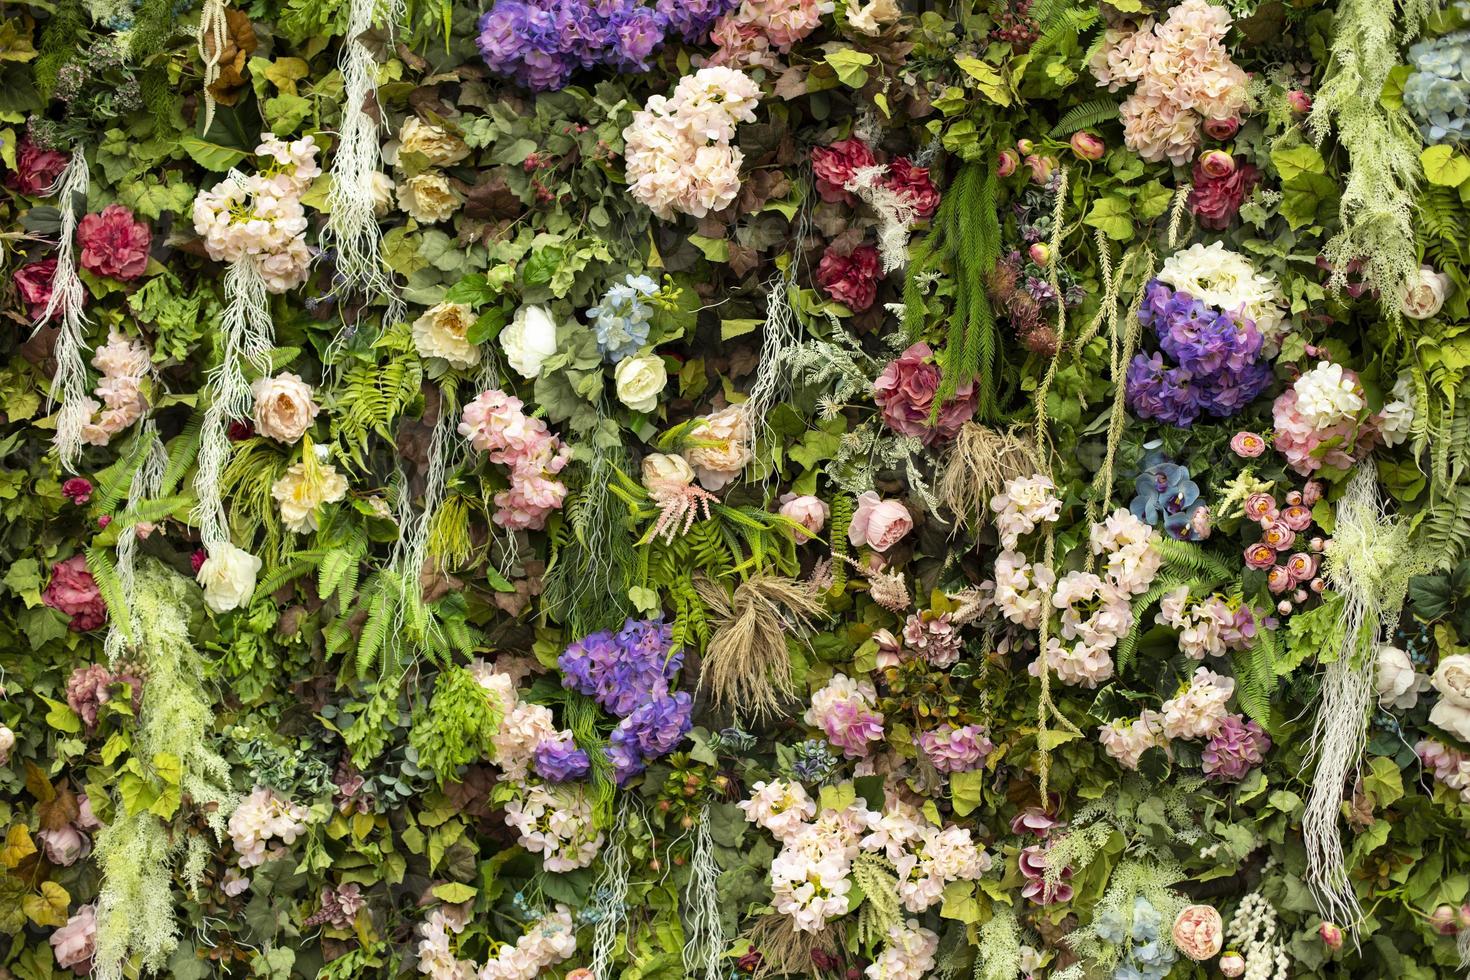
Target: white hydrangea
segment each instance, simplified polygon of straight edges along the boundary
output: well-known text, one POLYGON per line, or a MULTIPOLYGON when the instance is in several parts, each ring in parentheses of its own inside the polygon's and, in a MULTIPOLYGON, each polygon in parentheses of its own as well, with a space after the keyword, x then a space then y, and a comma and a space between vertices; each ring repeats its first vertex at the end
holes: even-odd
POLYGON ((937 934, 921 926, 917 920, 911 919, 905 923, 894 925, 888 932, 884 949, 864 971, 864 975, 871 980, 921 980, 934 968, 939 939, 937 934))
POLYGON ((1153 747, 1168 747, 1168 739, 1163 733, 1161 713, 1146 708, 1136 720, 1118 719, 1099 728, 1099 740, 1107 754, 1125 768, 1136 771, 1143 753, 1153 747))
POLYGON ((521 785, 519 794, 505 806, 505 822, 519 832, 518 843, 532 853, 542 854, 545 871, 560 873, 591 865, 603 842, 603 835, 596 829, 592 806, 586 795, 586 783, 563 783, 540 785, 521 785))
POLYGON ((1393 448, 1405 441, 1410 434, 1416 415, 1414 397, 1411 380, 1408 375, 1401 375, 1391 390, 1391 399, 1385 403, 1380 414, 1379 429, 1385 445, 1393 448))
POLYGON ((1187 689, 1174 698, 1164 702, 1162 725, 1164 734, 1171 739, 1201 739, 1213 736, 1229 712, 1227 705, 1236 685, 1234 679, 1213 672, 1204 667, 1198 667, 1187 689))
POLYGON ((768 831, 779 840, 787 841, 797 834, 816 813, 816 806, 799 782, 776 779, 768 783, 763 781, 754 784, 750 798, 737 804, 747 819, 768 831))
POLYGON ((1242 312, 1254 322, 1264 341, 1263 350, 1268 356, 1276 354, 1281 339, 1289 330, 1285 297, 1275 278, 1257 270, 1248 258, 1227 248, 1217 240, 1209 245, 1195 244, 1170 256, 1155 278, 1217 309, 1242 312))
POLYGON ((1318 430, 1326 429, 1347 418, 1355 417, 1363 408, 1365 403, 1361 390, 1355 378, 1345 372, 1341 364, 1323 361, 1300 376, 1293 385, 1297 397, 1295 412, 1318 430))
POLYGON ((291 845, 306 829, 307 809, 275 794, 271 789, 257 786, 235 810, 228 821, 228 830, 238 857, 239 868, 255 867, 285 853, 285 845, 291 845), (281 843, 273 848, 267 846, 275 839, 281 843))
POLYGON ((1056 495, 1054 483, 1044 475, 1036 474, 1030 477, 1016 477, 1007 482, 1002 493, 991 498, 990 506, 995 515, 995 523, 1003 549, 1010 551, 1016 548, 1020 537, 1034 530, 1040 523, 1057 521, 1062 502, 1056 495))

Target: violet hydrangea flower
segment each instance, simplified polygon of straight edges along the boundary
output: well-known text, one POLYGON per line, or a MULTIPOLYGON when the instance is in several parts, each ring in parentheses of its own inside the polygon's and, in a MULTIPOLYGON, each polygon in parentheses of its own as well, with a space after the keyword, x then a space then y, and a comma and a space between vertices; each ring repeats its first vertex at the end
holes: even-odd
POLYGON ((585 751, 577 747, 569 735, 563 734, 554 738, 543 739, 536 747, 533 753, 533 761, 537 773, 549 782, 562 782, 578 779, 587 775, 591 768, 590 759, 585 751))
POLYGON ((683 652, 672 652, 672 628, 660 619, 648 620, 628 619, 620 631, 599 631, 569 645, 558 661, 568 687, 595 698, 604 709, 620 717, 628 716, 643 703, 666 692, 668 683, 682 664, 683 652))
POLYGON ((679 691, 647 702, 628 715, 612 733, 607 751, 620 784, 643 769, 647 762, 671 752, 691 729, 692 699, 687 692, 679 691))
POLYGON ((1256 721, 1245 721, 1240 715, 1230 715, 1225 718, 1202 752, 1203 770, 1212 779, 1228 782, 1237 782, 1244 778, 1252 767, 1263 763, 1265 754, 1271 747, 1271 741, 1256 721))

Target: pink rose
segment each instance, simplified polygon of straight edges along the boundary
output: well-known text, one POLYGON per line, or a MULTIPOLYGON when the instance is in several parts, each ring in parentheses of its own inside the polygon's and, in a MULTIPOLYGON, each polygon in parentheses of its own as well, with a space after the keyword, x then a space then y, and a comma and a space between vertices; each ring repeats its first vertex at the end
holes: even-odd
POLYGON ((1231 138, 1237 133, 1240 127, 1240 120, 1236 118, 1211 118, 1204 123, 1205 132, 1213 139, 1223 141, 1231 138))
POLYGON ((78 908, 77 912, 68 919, 65 925, 53 932, 49 939, 58 966, 70 969, 79 976, 85 976, 91 973, 91 963, 95 950, 97 927, 94 905, 88 904, 78 908))
POLYGON ((1078 131, 1071 136, 1070 146, 1074 154, 1080 159, 1090 161, 1100 160, 1106 152, 1107 147, 1104 141, 1094 134, 1084 131, 1078 131))
POLYGON ((1244 559, 1248 567, 1258 570, 1265 570, 1275 566, 1276 556, 1275 550, 1262 541, 1245 548, 1244 559))
POLYGON ((54 183, 69 162, 68 156, 60 151, 38 149, 28 138, 23 138, 17 148, 16 167, 7 180, 8 185, 23 195, 34 197, 43 195, 54 183))
POLYGON ((81 250, 80 262, 83 268, 98 275, 124 280, 136 279, 147 269, 151 233, 146 223, 135 219, 132 211, 121 204, 107 205, 100 213, 85 215, 78 224, 77 235, 81 250))
POLYGON ((1301 504, 1293 504, 1281 510, 1280 515, 1280 521, 1293 531, 1299 532, 1305 530, 1312 522, 1312 512, 1309 508, 1301 504))
POLYGON ((14 272, 14 281, 21 299, 27 304, 29 316, 34 319, 42 314, 51 297, 57 262, 54 256, 21 266, 14 272))
POLYGON ((810 533, 794 532, 797 543, 804 543, 823 529, 830 513, 828 505, 819 498, 811 495, 798 496, 788 492, 780 498, 779 514, 801 525, 810 533))
POLYGON ((1344 936, 1342 930, 1336 924, 1324 921, 1319 927, 1319 936, 1328 948, 1335 951, 1342 948, 1344 936))
POLYGON ((1025 157, 1024 162, 1031 171, 1032 181, 1037 184, 1046 184, 1050 179, 1056 167, 1056 161, 1048 157, 1032 154, 1025 157))
POLYGON ((833 203, 842 202, 852 203, 854 198, 845 188, 857 170, 877 165, 872 149, 865 142, 853 137, 822 147, 815 148, 810 152, 818 191, 823 200, 833 203))
POLYGON ((1295 544, 1296 534, 1286 522, 1278 520, 1265 527, 1262 542, 1279 552, 1290 550, 1295 544))
POLYGON ((1175 944, 1189 959, 1199 962, 1211 958, 1220 952, 1223 944, 1223 923, 1219 913, 1213 906, 1197 904, 1185 907, 1177 916, 1172 927, 1172 937, 1175 944))
POLYGON ((1263 524, 1273 523, 1279 516, 1276 499, 1271 495, 1266 493, 1252 493, 1246 500, 1244 506, 1244 512, 1249 519, 1263 524))
POLYGON ((855 313, 868 309, 876 299, 877 281, 879 274, 879 256, 875 247, 867 245, 858 246, 847 256, 829 244, 818 266, 817 281, 833 300, 846 306, 855 313))
POLYGON ((35 836, 41 843, 46 860, 52 864, 61 867, 69 867, 89 853, 91 849, 90 841, 71 824, 66 824, 55 830, 38 830, 35 836))
POLYGON ((999 156, 997 167, 997 177, 1004 178, 1011 176, 1016 170, 1019 164, 1019 158, 1014 150, 1006 149, 999 156))
POLYGON ((101 828, 103 824, 94 814, 88 794, 84 792, 77 795, 78 813, 75 824, 79 829, 85 832, 92 832, 101 828))
POLYGON ((934 398, 940 388, 942 377, 929 346, 921 342, 911 346, 896 360, 887 365, 874 384, 874 400, 888 426, 900 434, 920 439, 928 446, 935 441, 953 439, 964 422, 973 416, 976 406, 973 381, 967 380, 957 388, 954 398, 943 405, 936 420, 931 424, 934 398))
POLYGON ((920 219, 927 219, 935 213, 940 201, 940 194, 934 186, 927 168, 917 166, 908 159, 900 157, 892 162, 883 181, 884 186, 906 200, 920 219))
POLYGON ((1230 446, 1233 452, 1244 458, 1256 458, 1262 455, 1266 447, 1265 440, 1259 435, 1253 432, 1242 431, 1235 434, 1230 441, 1230 446))
POLYGON ((1311 96, 1306 92, 1299 90, 1292 90, 1288 95, 1288 101, 1294 111, 1301 114, 1305 114, 1311 111, 1313 103, 1311 96))
POLYGON ((1219 230, 1227 228, 1238 212, 1244 200, 1259 179, 1259 169, 1247 163, 1236 165, 1232 157, 1220 151, 1211 151, 1195 163, 1193 170, 1193 186, 1188 201, 1189 206, 1204 228, 1219 230), (1220 158, 1229 162, 1228 170, 1220 158))
POLYGON ((73 631, 82 632, 98 628, 106 622, 107 613, 97 585, 86 565, 84 556, 76 555, 53 566, 51 579, 41 597, 44 604, 70 617, 70 627, 73 631))
POLYGON ((866 546, 880 552, 886 551, 905 537, 913 527, 913 520, 907 508, 898 500, 882 500, 875 491, 869 491, 857 497, 857 508, 849 527, 848 534, 851 544, 856 547, 866 546))
POLYGON ((94 488, 90 481, 82 477, 73 477, 64 482, 61 489, 64 496, 77 506, 85 505, 89 500, 94 488))
POLYGON ((1267 574, 1267 587, 1274 594, 1280 594, 1292 588, 1295 583, 1292 576, 1286 567, 1277 565, 1270 568, 1267 574))
POLYGON ((1233 980, 1242 976, 1245 970, 1245 959, 1239 952, 1229 951, 1222 956, 1218 964, 1222 975, 1233 980))
POLYGON ((1315 577, 1318 565, 1318 557, 1304 552, 1296 552, 1289 557, 1284 566, 1294 583, 1309 581, 1315 577))

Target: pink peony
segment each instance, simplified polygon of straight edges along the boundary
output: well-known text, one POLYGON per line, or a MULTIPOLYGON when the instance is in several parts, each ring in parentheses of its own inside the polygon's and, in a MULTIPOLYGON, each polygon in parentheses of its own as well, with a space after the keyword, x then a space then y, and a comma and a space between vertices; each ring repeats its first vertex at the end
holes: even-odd
POLYGON ((976 406, 973 381, 967 379, 957 390, 954 398, 943 406, 936 420, 931 423, 934 398, 941 384, 941 371, 933 361, 933 351, 923 342, 911 346, 896 360, 888 364, 875 382, 874 398, 886 423, 899 434, 921 439, 927 446, 935 441, 953 439, 964 422, 973 416, 976 406))
POLYGON ((1219 953, 1223 945, 1223 924, 1221 915, 1213 906, 1197 904, 1188 906, 1181 910, 1173 923, 1172 936, 1175 945, 1191 960, 1199 962, 1212 958, 1219 953))
MULTIPOLYGON (((833 203, 844 202, 851 204, 855 199, 845 188, 858 170, 877 165, 872 149, 860 139, 851 137, 834 143, 826 147, 813 148, 811 152, 812 165, 818 191, 823 200, 833 203)), ((923 171, 926 179, 928 171, 923 171)))
POLYGON ((869 245, 857 246, 849 255, 843 255, 834 246, 828 245, 818 266, 817 281, 833 300, 846 306, 855 313, 868 309, 875 302, 880 265, 877 249, 869 245))
POLYGON ((91 841, 71 824, 65 824, 55 830, 44 829, 37 831, 36 838, 41 842, 44 855, 48 862, 59 867, 70 867, 91 852, 91 841))
POLYGON ((151 233, 146 223, 135 219, 132 211, 121 204, 107 205, 100 213, 85 215, 78 224, 77 235, 81 250, 80 263, 83 268, 97 275, 126 280, 137 278, 147 269, 151 233))
POLYGON ((1230 441, 1231 450, 1243 458, 1256 458, 1262 455, 1266 447, 1265 440, 1259 435, 1253 432, 1242 431, 1235 434, 1230 441))
POLYGON ((27 305, 29 316, 33 319, 39 317, 44 311, 51 298, 57 263, 55 256, 21 266, 14 272, 14 281, 20 297, 27 305))
POLYGON ((68 156, 58 151, 39 149, 27 138, 23 138, 17 147, 16 168, 7 179, 7 185, 22 194, 33 197, 43 195, 50 189, 69 162, 68 156))
POLYGON ((887 175, 883 181, 884 186, 906 200, 920 219, 928 219, 935 213, 940 201, 940 195, 931 180, 928 168, 919 167, 906 158, 897 158, 889 166, 887 175))
POLYGON ((819 498, 811 495, 798 495, 788 492, 780 498, 779 514, 801 525, 806 530, 793 532, 798 543, 804 543, 823 530, 830 513, 830 507, 819 498))
POLYGON ((98 628, 106 622, 107 612, 96 582, 86 567, 85 558, 81 555, 76 555, 53 566, 51 579, 41 597, 46 605, 70 617, 70 629, 81 632, 98 628))
POLYGON ((913 527, 913 520, 908 510, 899 500, 882 500, 875 491, 869 491, 857 497, 857 507, 848 529, 849 542, 856 547, 866 546, 880 552, 886 551, 905 537, 913 527))
POLYGON ((85 976, 91 973, 92 960, 95 950, 97 931, 95 906, 88 904, 78 908, 77 912, 68 919, 65 925, 53 932, 49 939, 58 966, 70 969, 79 976, 85 976))
POLYGON ((92 483, 84 477, 73 477, 64 482, 61 489, 64 496, 77 506, 84 505, 89 501, 94 488, 92 483))
POLYGON ((1222 230, 1228 227, 1237 214, 1244 200, 1259 179, 1259 171, 1252 164, 1242 163, 1228 168, 1211 166, 1221 157, 1231 159, 1225 154, 1212 150, 1193 165, 1193 186, 1188 201, 1189 207, 1205 229, 1222 230), (1214 157, 1207 161, 1204 157, 1214 157))

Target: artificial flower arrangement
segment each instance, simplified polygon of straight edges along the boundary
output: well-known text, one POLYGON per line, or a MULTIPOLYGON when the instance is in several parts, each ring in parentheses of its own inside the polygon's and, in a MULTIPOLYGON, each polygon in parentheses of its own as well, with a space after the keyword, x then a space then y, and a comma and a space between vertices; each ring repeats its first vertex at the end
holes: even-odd
POLYGON ((1463 389, 1470 304, 1470 158, 1464 151, 1470 6, 1461 0, 1000 0, 915 14, 888 0, 491 0, 482 6, 214 0, 62 1, 7 10, 0 34, 0 155, 7 315, 0 389, 0 933, 0 975, 8 976, 716 980, 768 977, 1035 980, 1459 975, 1470 963, 1470 398, 1463 389))

